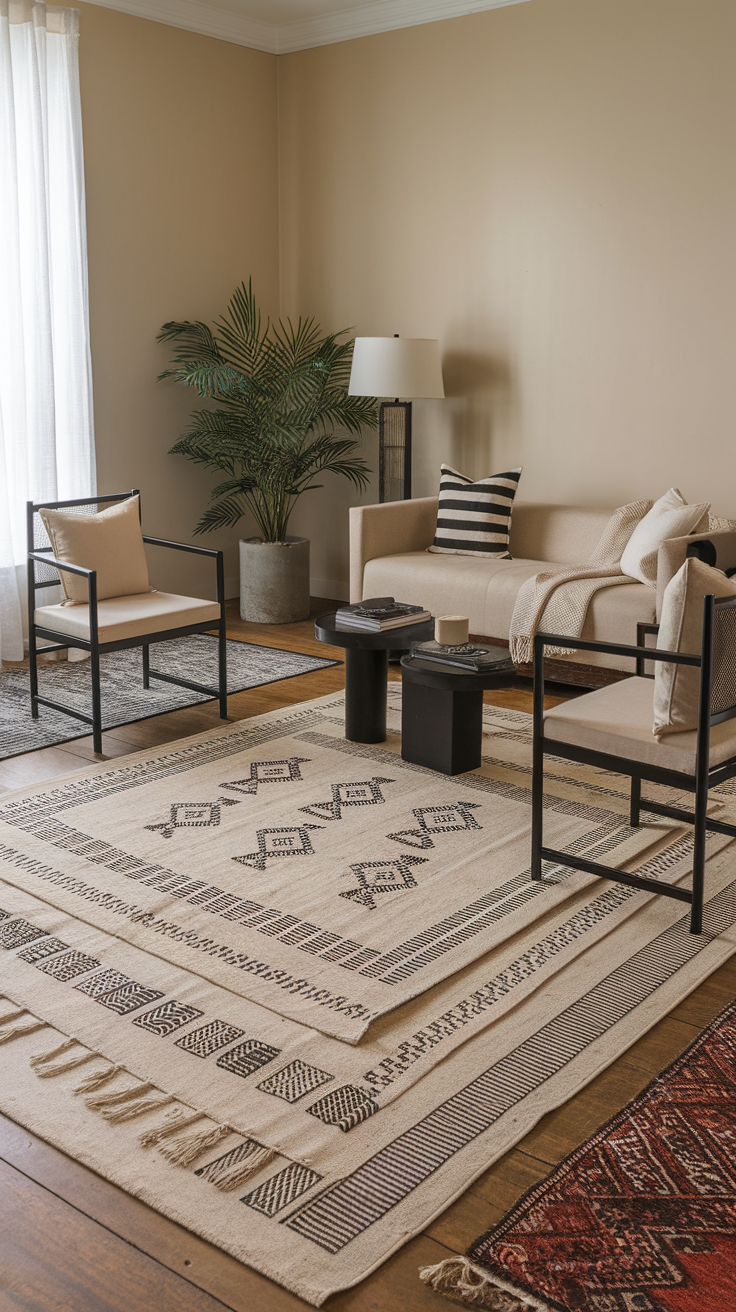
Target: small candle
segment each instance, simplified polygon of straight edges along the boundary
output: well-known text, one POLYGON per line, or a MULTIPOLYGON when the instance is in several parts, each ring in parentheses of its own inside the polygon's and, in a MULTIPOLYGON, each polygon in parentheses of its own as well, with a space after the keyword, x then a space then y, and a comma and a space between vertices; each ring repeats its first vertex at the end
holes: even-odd
POLYGON ((469 627, 469 618, 458 616, 442 616, 435 619, 435 638, 438 643, 444 646, 458 646, 468 643, 469 627))

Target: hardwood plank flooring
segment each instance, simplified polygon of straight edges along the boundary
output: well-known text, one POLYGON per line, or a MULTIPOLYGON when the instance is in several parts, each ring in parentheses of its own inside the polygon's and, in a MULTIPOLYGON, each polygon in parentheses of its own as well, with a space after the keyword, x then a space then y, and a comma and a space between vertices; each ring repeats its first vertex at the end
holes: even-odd
MULTIPOLYGON (((0 1310, 6 1312, 163 1312, 218 1312, 295 1312, 309 1305, 157 1213, 6 1118, 0 1117, 0 1310)), ((362 1284, 327 1301, 333 1312, 438 1312, 449 1304, 418 1282, 417 1269, 467 1247, 474 1238, 497 1221, 516 1199, 632 1098, 694 1039, 736 993, 736 958, 725 964, 586 1088, 546 1117, 513 1149, 486 1171, 454 1204, 362 1284)), ((203 731, 220 723, 214 702, 113 729, 103 736, 103 758, 111 759, 203 731)), ((343 688, 343 664, 230 696, 229 718, 239 720, 343 688)), ((79 770, 95 758, 88 737, 0 762, 0 792, 79 770)), ((230 638, 340 659, 344 653, 315 641, 312 620, 289 626, 251 625, 240 620, 236 603, 229 603, 228 630, 230 638)), ((531 711, 531 684, 484 694, 487 703, 531 711)), ((550 706, 576 693, 555 688, 546 703, 550 706)), ((312 616, 328 611, 334 603, 315 599, 312 616)), ((390 666, 389 678, 400 679, 398 667, 390 666)))

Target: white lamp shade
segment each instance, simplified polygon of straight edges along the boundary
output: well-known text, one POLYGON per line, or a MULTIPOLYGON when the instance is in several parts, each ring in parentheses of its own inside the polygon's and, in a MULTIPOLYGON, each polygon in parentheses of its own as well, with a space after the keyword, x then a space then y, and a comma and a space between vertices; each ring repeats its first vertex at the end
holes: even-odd
POLYGON ((437 339, 417 339, 397 337, 357 337, 355 341, 349 390, 350 395, 405 398, 444 398, 444 391, 439 344, 437 339))

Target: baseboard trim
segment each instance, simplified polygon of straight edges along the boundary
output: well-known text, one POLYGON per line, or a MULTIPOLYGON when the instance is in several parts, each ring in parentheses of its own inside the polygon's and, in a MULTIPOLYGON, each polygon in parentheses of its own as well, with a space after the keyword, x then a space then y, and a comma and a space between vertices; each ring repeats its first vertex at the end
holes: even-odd
POLYGON ((320 578, 310 577, 310 594, 314 597, 342 601, 349 601, 349 583, 345 581, 339 581, 320 578))

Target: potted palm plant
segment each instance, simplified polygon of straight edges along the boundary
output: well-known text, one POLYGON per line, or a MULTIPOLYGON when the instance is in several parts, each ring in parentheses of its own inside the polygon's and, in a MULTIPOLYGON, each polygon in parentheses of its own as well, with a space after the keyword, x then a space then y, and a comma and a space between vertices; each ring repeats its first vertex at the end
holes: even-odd
POLYGON ((164 324, 157 341, 176 343, 172 367, 160 375, 196 389, 200 397, 214 400, 218 407, 195 410, 188 428, 170 451, 227 476, 211 491, 210 502, 194 531, 202 533, 233 526, 250 510, 260 534, 240 541, 241 617, 246 620, 280 624, 306 618, 309 613, 309 539, 288 536, 288 523, 296 501, 304 493, 323 485, 315 480, 326 471, 342 475, 362 490, 370 472, 349 433, 359 435, 363 427, 376 427, 376 404, 372 399, 347 395, 353 345, 343 332, 325 335, 314 319, 263 324, 250 283, 237 288, 224 315, 214 324, 215 332, 202 322, 171 322, 164 324))

